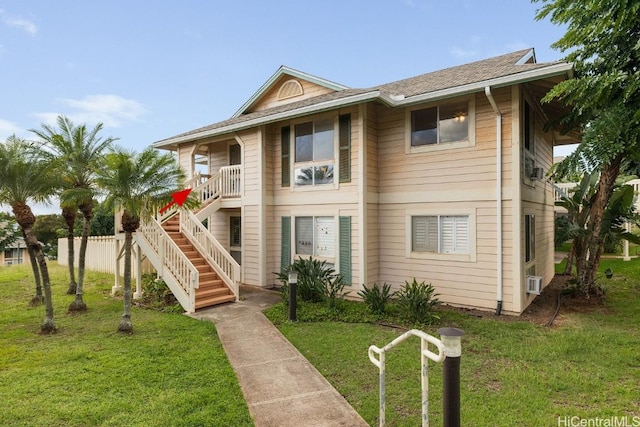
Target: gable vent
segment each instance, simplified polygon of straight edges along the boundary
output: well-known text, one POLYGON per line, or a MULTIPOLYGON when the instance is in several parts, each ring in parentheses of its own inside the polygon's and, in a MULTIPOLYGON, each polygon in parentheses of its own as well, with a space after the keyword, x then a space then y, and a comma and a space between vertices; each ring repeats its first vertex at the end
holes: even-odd
POLYGON ((304 93, 302 86, 297 80, 291 80, 287 81, 283 83, 279 90, 278 95, 278 100, 281 100, 301 95, 304 93))

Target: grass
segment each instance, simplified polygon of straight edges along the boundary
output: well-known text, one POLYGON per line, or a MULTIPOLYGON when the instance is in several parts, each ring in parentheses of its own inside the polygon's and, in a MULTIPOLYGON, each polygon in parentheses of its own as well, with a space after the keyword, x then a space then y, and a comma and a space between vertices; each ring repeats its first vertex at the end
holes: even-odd
POLYGON ((247 407, 233 371, 218 339, 214 325, 177 314, 171 314, 133 307, 134 335, 124 335, 116 332, 122 312, 122 302, 108 295, 114 280, 112 275, 87 272, 84 298, 89 308, 88 313, 71 316, 64 313, 73 297, 64 295, 67 288, 66 268, 50 263, 57 334, 46 337, 38 334, 44 315, 44 307, 28 308, 27 304, 34 292, 30 270, 25 266, 0 267, 0 394, 3 408, 0 412, 0 426, 165 426, 169 425, 192 426, 218 425, 253 426, 247 407))
MULTIPOLYGON (((615 273, 613 278, 602 283, 608 288, 605 305, 586 312, 563 313, 558 327, 548 328, 515 319, 504 320, 476 317, 454 311, 443 311, 440 326, 455 326, 465 331, 461 369, 461 411, 462 425, 491 427, 521 425, 534 426, 558 426, 558 417, 600 418, 629 416, 629 422, 640 421, 640 261, 602 260, 601 269, 611 268, 615 273)), ((382 347, 405 331, 368 323, 351 323, 336 321, 290 323, 284 320, 283 307, 279 305, 271 308, 267 313, 283 333, 336 388, 371 425, 378 424, 378 370, 367 358, 367 349, 372 344, 382 347)), ((420 392, 419 339, 412 338, 407 342, 393 349, 387 356, 387 404, 386 420, 388 426, 420 426, 420 392)), ((442 425, 441 400, 442 365, 430 363, 430 420, 433 425, 442 425)), ((353 308, 355 303, 345 302, 342 306, 343 317, 355 321, 361 308, 353 308)), ((303 318, 313 318, 313 308, 303 306, 303 318)), ((428 333, 437 336, 437 326, 422 328, 428 333)))

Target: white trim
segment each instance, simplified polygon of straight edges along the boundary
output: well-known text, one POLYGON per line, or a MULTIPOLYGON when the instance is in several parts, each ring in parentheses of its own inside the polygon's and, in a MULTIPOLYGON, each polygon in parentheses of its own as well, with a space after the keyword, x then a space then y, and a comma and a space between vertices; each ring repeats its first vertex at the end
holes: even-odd
POLYGON ((521 246, 521 221, 522 199, 521 165, 520 154, 521 147, 520 114, 521 98, 519 86, 513 86, 511 93, 511 150, 512 154, 511 157, 512 165, 511 169, 512 205, 512 218, 511 223, 513 228, 512 233, 512 262, 513 274, 512 287, 513 306, 510 311, 518 313, 522 312, 523 308, 524 292, 524 271, 521 258, 522 251, 521 246), (518 153, 518 155, 513 155, 513 153, 518 153))
MULTIPOLYGON (((169 149, 174 145, 207 137, 211 137, 260 125, 298 117, 315 112, 320 112, 345 106, 368 101, 378 100, 391 107, 400 106, 407 106, 424 102, 433 102, 456 96, 460 96, 483 91, 486 86, 497 88, 555 76, 565 73, 572 74, 573 65, 565 62, 546 67, 488 80, 427 93, 399 100, 375 90, 360 94, 320 103, 236 123, 177 137, 167 139, 153 143, 152 147, 169 149)), ((239 117, 235 115, 231 118, 239 117)))
POLYGON ((357 143, 359 156, 358 157, 358 192, 359 196, 358 205, 358 220, 359 224, 358 249, 359 258, 358 267, 359 271, 357 289, 361 291, 363 285, 369 283, 368 276, 368 211, 367 190, 368 186, 366 166, 368 159, 368 152, 367 113, 368 108, 366 104, 360 104, 358 111, 358 133, 359 137, 357 143))
MULTIPOLYGON (((265 199, 266 193, 266 187, 263 182, 260 186, 258 205, 258 228, 259 244, 258 242, 259 273, 258 277, 261 284, 265 284, 268 282, 267 275, 267 240, 266 213, 265 199)), ((264 126, 259 129, 259 140, 257 165, 259 169, 258 173, 260 177, 264 177, 265 164, 266 134, 264 126)), ((246 187, 246 177, 243 177, 243 187, 246 187)), ((245 159, 242 158, 244 151, 241 145, 241 161, 245 159)), ((247 164, 243 161, 242 163, 247 164)))
POLYGON ((569 63, 560 63, 537 69, 486 80, 436 91, 405 98, 401 100, 394 100, 392 101, 396 106, 409 105, 430 101, 437 101, 446 98, 474 93, 484 91, 485 86, 490 86, 496 88, 513 85, 546 78, 569 72, 573 69, 573 65, 569 63))
POLYGON ((236 112, 231 118, 235 118, 244 113, 244 111, 254 103, 271 88, 272 85, 283 75, 289 75, 296 78, 302 79, 321 86, 337 91, 348 89, 348 87, 334 82, 299 71, 282 65, 236 112))
POLYGON ((516 65, 522 65, 526 64, 529 60, 529 59, 533 58, 533 63, 537 63, 535 56, 535 50, 531 48, 522 58, 516 62, 516 65))

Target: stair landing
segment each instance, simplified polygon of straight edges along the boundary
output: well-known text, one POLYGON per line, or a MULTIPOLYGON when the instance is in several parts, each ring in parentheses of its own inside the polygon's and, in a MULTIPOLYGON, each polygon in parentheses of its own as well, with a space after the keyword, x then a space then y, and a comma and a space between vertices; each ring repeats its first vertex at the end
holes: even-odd
POLYGON ((195 310, 235 301, 235 296, 232 292, 200 253, 180 231, 179 222, 179 216, 177 215, 164 222, 162 226, 171 238, 182 251, 190 260, 199 272, 199 282, 195 297, 195 310))

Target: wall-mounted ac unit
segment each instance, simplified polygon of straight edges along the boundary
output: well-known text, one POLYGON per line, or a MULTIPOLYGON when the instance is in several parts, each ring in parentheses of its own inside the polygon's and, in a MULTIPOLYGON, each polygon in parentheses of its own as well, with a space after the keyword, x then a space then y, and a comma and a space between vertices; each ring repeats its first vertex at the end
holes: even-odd
POLYGON ((530 179, 535 180, 542 180, 544 177, 544 169, 540 167, 534 167, 531 172, 530 179))
POLYGON ((542 278, 541 276, 526 276, 526 281, 527 293, 530 294, 540 295, 541 290, 542 278))

